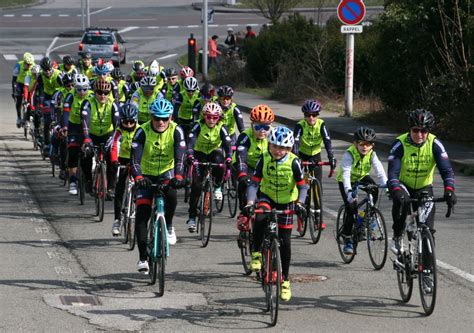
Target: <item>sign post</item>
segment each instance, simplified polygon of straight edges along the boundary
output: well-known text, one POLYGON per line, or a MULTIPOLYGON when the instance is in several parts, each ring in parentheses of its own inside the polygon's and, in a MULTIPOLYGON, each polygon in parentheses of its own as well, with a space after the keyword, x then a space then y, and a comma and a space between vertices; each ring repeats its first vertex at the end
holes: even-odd
POLYGON ((340 21, 346 25, 341 26, 341 33, 347 34, 346 39, 346 54, 345 77, 345 116, 351 117, 353 109, 353 86, 354 64, 354 33, 362 33, 362 26, 357 25, 364 19, 366 11, 365 5, 362 0, 341 0, 337 8, 337 14, 340 21))

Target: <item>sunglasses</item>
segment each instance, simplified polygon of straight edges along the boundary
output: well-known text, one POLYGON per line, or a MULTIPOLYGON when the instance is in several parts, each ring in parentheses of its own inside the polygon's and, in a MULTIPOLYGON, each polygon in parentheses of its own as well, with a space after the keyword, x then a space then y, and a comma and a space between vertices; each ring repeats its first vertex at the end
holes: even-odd
POLYGON ((110 89, 109 91, 105 91, 100 90, 96 91, 97 96, 98 95, 105 96, 110 94, 110 89))
POLYGON ((220 116, 218 115, 205 115, 205 119, 210 120, 219 120, 220 118, 220 116))
POLYGON ((414 133, 420 133, 424 134, 428 133, 428 130, 423 128, 411 128, 411 131, 414 133))
POLYGON ((153 118, 152 116, 153 120, 158 121, 167 122, 169 119, 169 117, 157 117, 153 116, 153 118))
POLYGON ((132 119, 130 120, 124 120, 126 119, 122 120, 123 125, 124 124, 126 124, 130 125, 135 124, 136 121, 132 119))
POLYGON ((361 146, 373 146, 374 144, 375 143, 364 141, 357 141, 357 144, 361 146))
POLYGON ((76 88, 76 91, 79 92, 84 92, 88 90, 87 88, 76 88))
POLYGON ((316 118, 317 116, 318 118, 318 114, 314 113, 304 113, 304 117, 309 117, 307 118, 314 117, 316 118))
POLYGON ((254 124, 253 127, 255 130, 256 131, 262 131, 260 130, 268 131, 270 129, 270 125, 264 124, 254 124))
POLYGON ((227 101, 231 101, 233 99, 230 97, 220 97, 221 100, 227 101))
POLYGON ((69 84, 65 85, 65 87, 70 89, 74 87, 74 84, 69 84))

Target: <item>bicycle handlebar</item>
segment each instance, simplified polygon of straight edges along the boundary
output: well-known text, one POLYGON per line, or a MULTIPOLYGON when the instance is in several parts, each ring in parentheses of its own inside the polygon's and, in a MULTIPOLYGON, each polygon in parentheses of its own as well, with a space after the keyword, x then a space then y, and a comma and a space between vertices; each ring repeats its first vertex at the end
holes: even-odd
MULTIPOLYGON (((410 198, 410 201, 413 202, 433 202, 435 203, 444 202, 448 201, 444 197, 436 198, 429 196, 422 196, 418 198, 410 198)), ((449 218, 454 210, 454 209, 453 205, 449 205, 448 203, 448 208, 446 213, 444 217, 449 218)))
POLYGON ((265 209, 255 209, 254 213, 257 214, 280 214, 291 215, 296 213, 296 211, 291 209, 280 210, 276 209, 267 210, 265 209))
MULTIPOLYGON (((302 161, 302 165, 305 166, 329 166, 331 165, 330 162, 316 161, 302 161)), ((328 177, 330 178, 332 177, 334 173, 334 169, 330 169, 330 171, 328 177)))

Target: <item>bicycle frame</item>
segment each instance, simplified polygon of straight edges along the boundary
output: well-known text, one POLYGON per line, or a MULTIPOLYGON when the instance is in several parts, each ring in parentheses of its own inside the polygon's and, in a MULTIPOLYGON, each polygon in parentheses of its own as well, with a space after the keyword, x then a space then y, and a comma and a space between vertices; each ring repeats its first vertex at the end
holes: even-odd
MULTIPOLYGON (((152 210, 154 213, 153 217, 154 217, 153 221, 155 230, 153 258, 154 262, 158 256, 157 250, 159 245, 159 238, 157 236, 159 229, 158 222, 160 216, 166 221, 164 213, 164 196, 163 189, 167 186, 159 185, 153 185, 152 188, 154 191, 153 209, 152 210)), ((169 255, 169 244, 166 240, 166 257, 170 256, 169 255)), ((164 223, 164 230, 166 236, 168 233, 166 223, 164 223)), ((167 237, 164 238, 167 239, 167 237)))

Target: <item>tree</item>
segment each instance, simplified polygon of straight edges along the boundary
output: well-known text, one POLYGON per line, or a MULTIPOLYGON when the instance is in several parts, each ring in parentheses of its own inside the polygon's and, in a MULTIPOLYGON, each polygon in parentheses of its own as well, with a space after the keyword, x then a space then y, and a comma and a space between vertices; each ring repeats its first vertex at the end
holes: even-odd
POLYGON ((260 11, 260 15, 270 20, 272 24, 278 23, 277 22, 285 12, 299 4, 301 0, 246 0, 245 2, 249 4, 254 7, 260 11))

